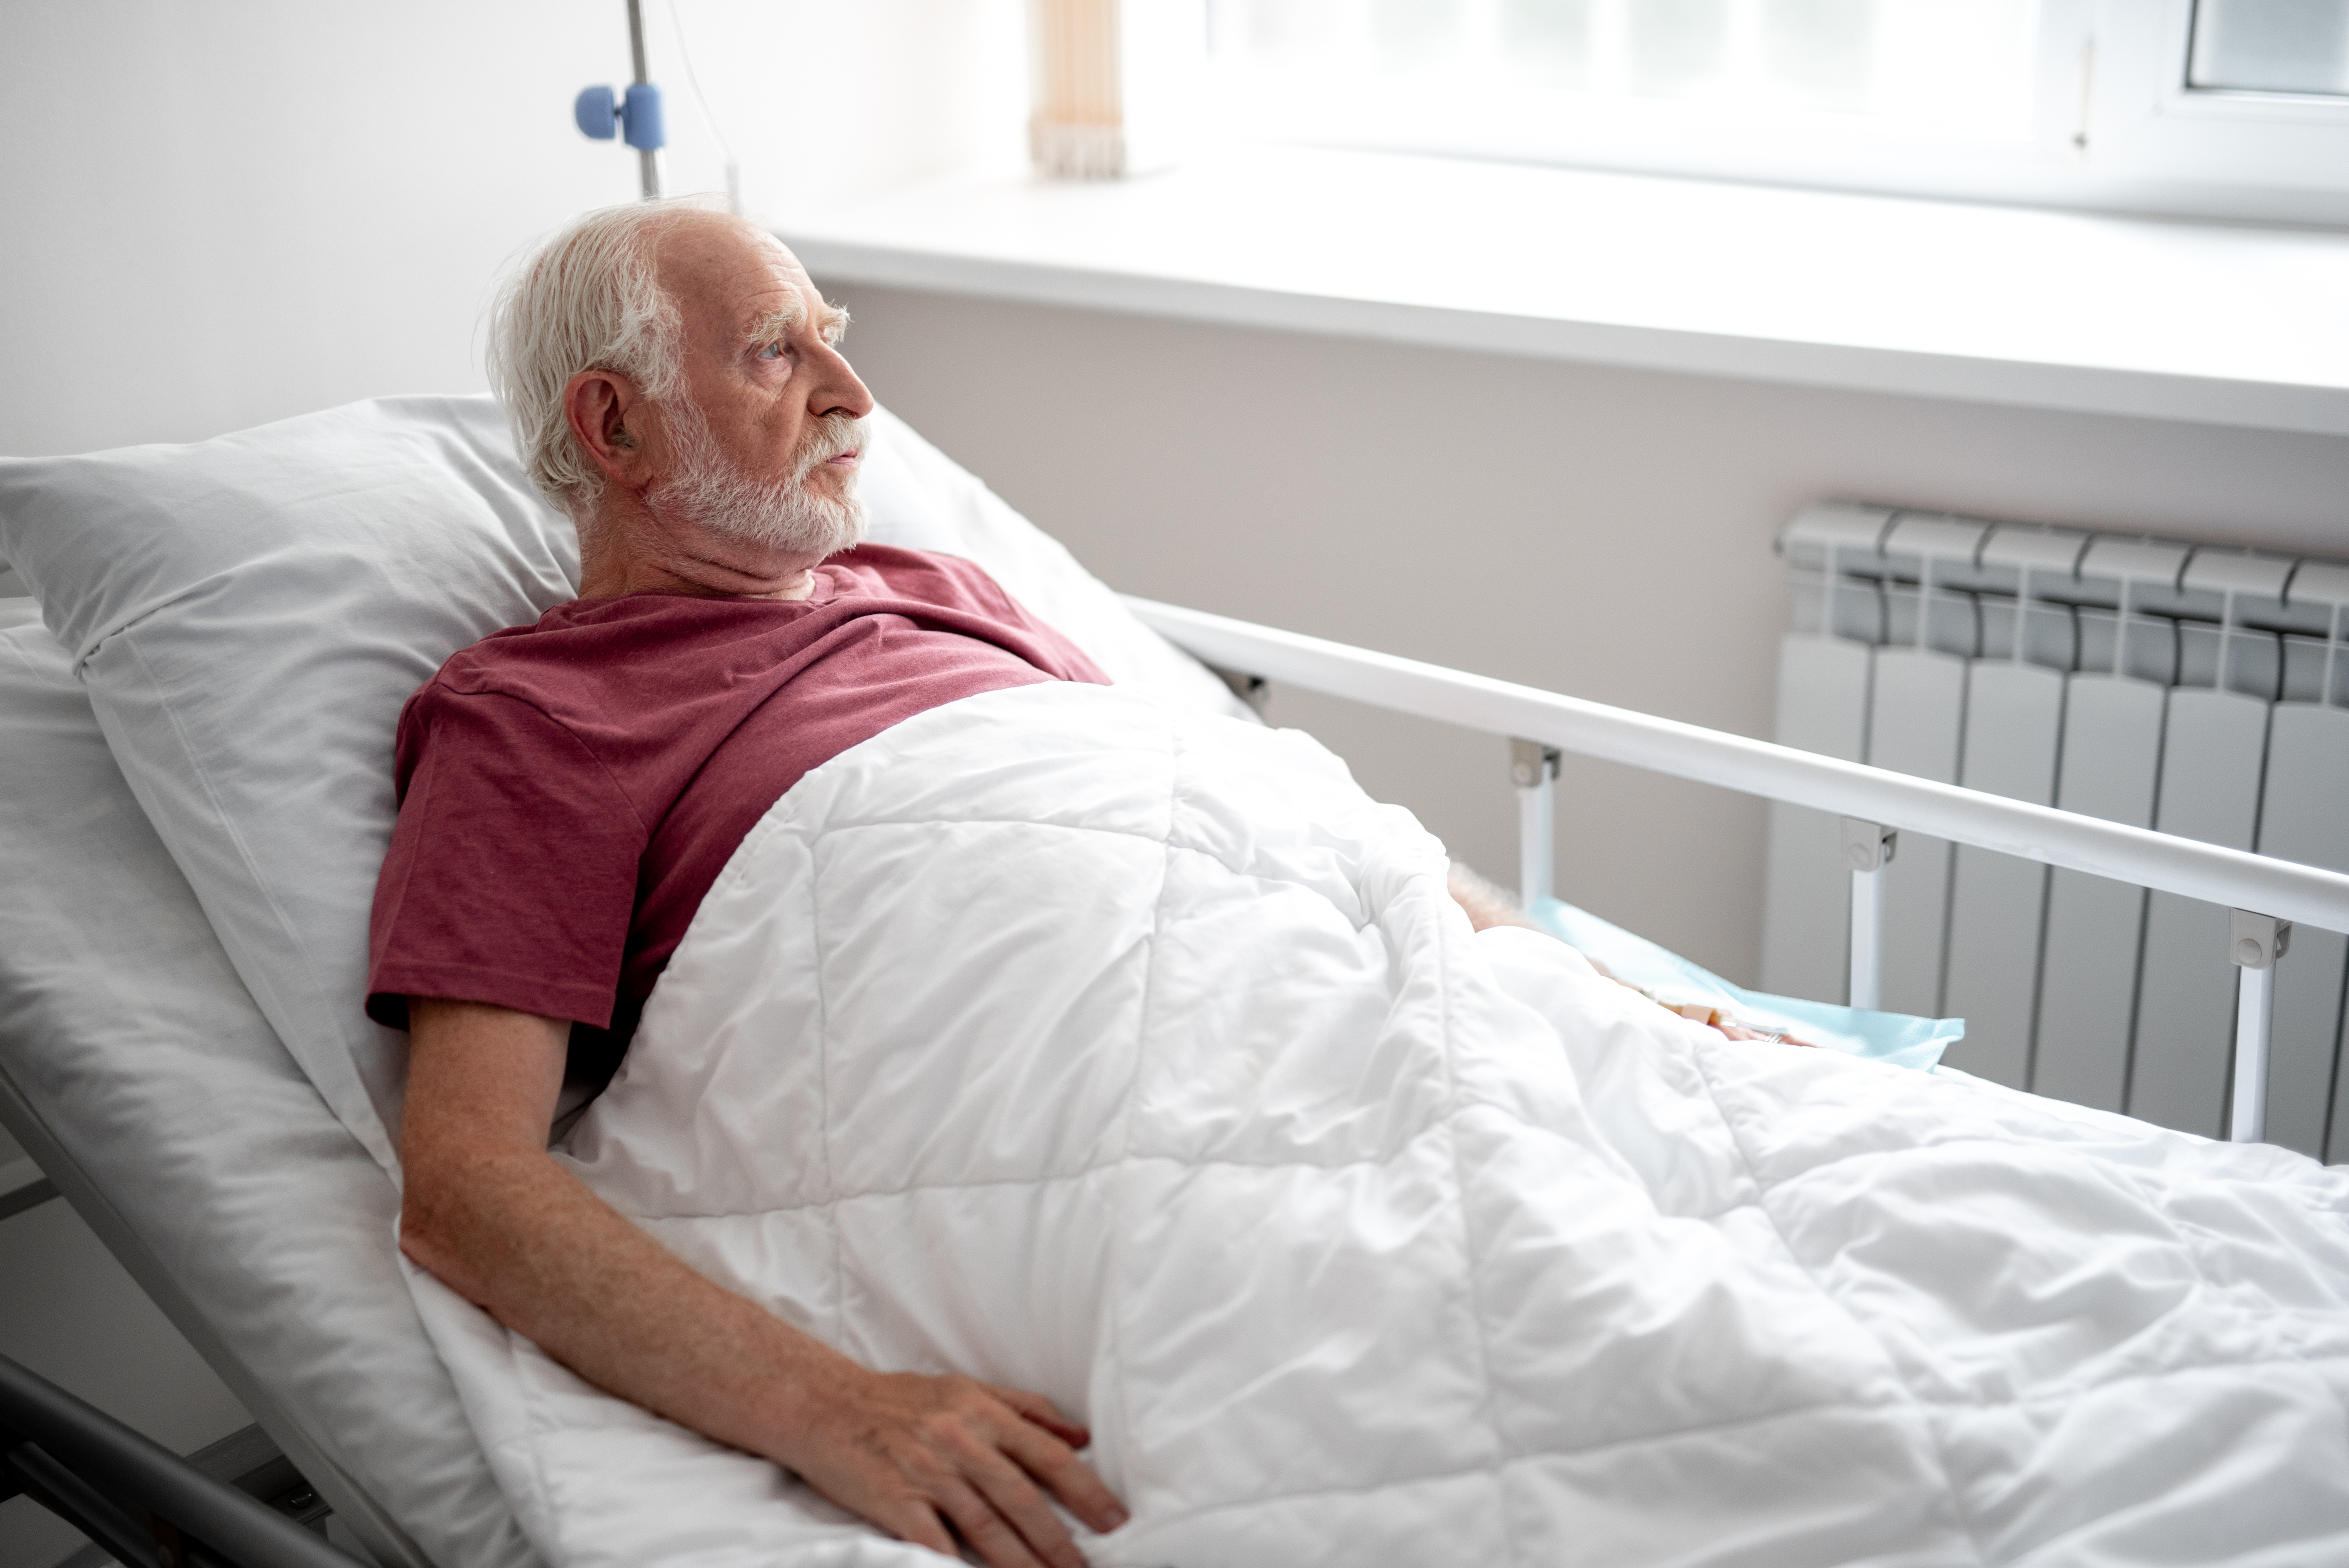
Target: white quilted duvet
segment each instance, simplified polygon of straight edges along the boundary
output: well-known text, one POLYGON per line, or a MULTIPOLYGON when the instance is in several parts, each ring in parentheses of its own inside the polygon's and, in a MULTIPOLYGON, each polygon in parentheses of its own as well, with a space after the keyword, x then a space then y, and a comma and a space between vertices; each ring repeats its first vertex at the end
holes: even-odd
MULTIPOLYGON (((2349 1178, 2275 1149, 2229 1147, 1986 1087, 1787 1047, 1731 1044, 1597 976, 1564 946, 1525 931, 1475 934, 1444 893, 1443 850, 1402 810, 1372 804, 1311 741, 1089 686, 1044 685, 974 697, 911 719, 806 776, 743 842, 660 984, 623 1073, 568 1141, 582 1176, 698 1267, 873 1366, 967 1373, 1044 1392, 1094 1429, 1091 1459, 1134 1517, 1087 1548, 1095 1564, 1885 1564, 2349 1563, 2349 1178)), ((936 1563, 855 1523, 776 1470, 599 1394, 419 1274, 425 1315, 523 1524, 552 1564, 936 1563)))

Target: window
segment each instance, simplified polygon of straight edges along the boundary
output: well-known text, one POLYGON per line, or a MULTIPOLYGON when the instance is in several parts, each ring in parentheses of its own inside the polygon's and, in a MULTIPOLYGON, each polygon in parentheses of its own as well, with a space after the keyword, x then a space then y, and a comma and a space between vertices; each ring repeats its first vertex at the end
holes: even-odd
POLYGON ((1214 0, 1210 39, 1223 114, 1244 136, 1956 197, 2349 224, 2349 0, 1214 0))
POLYGON ((2195 89, 2275 94, 2349 96, 2349 0, 2204 0, 2195 13, 2188 85, 2195 89))

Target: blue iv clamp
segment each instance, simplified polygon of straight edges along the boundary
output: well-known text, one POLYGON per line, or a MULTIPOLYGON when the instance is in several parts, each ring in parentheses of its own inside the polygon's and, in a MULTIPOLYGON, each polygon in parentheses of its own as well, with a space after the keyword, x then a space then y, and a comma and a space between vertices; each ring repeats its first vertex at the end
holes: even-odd
POLYGON ((609 86, 594 86, 582 90, 574 102, 574 123, 591 139, 612 139, 617 132, 627 145, 637 150, 642 197, 650 201, 662 196, 661 150, 667 141, 661 92, 648 78, 640 0, 627 0, 628 26, 634 81, 622 98, 609 86))
POLYGON ((665 120, 661 92, 657 86, 646 81, 629 85, 623 98, 610 86, 593 86, 581 90, 574 102, 574 119, 581 132, 594 139, 613 139, 616 134, 626 145, 645 152, 657 151, 666 145, 665 120))

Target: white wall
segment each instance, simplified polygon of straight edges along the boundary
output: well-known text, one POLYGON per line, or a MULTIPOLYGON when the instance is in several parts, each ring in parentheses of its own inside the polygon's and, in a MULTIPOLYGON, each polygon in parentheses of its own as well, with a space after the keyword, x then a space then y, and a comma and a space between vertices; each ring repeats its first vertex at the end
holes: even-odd
MULTIPOLYGON (((570 119, 577 88, 629 77, 624 0, 410 0, 383 5, 284 0, 8 2, 0 8, 0 89, 13 139, 0 169, 1 453, 38 453, 205 436, 367 395, 481 387, 475 328, 493 275, 518 249, 580 209, 636 196, 634 151, 582 138, 570 119)), ((1019 154, 1024 98, 1019 0, 677 0, 703 87, 742 160, 745 204, 764 214, 1019 154)), ((720 165, 688 92, 664 0, 647 0, 652 74, 668 94, 673 190, 720 189, 720 165)))
MULTIPOLYGON (((1123 589, 1750 734, 1769 734, 1775 640, 1785 623, 1784 575, 1770 542, 1805 500, 1837 496, 2349 554, 2349 439, 1766 386, 842 286, 855 318, 846 349, 878 395, 1123 589)), ((1762 811, 1746 798, 1568 759, 1560 823, 1561 893, 1744 982, 1757 959, 1762 811)), ((1501 742, 1292 694, 1276 696, 1275 717, 1311 727, 1347 757, 1373 792, 1410 806, 1464 858, 1514 882, 1514 812, 1501 742)))

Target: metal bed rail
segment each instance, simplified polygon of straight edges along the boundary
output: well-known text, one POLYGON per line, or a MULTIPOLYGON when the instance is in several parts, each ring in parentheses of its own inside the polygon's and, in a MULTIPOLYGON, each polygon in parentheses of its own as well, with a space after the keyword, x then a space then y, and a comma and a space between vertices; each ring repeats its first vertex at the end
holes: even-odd
POLYGON ((8 1359, 0 1356, 0 1500, 22 1492, 70 1523, 125 1565, 196 1568, 355 1568, 355 1561, 312 1532, 8 1359))
POLYGON ((1520 805, 1520 891, 1528 901, 1549 892, 1555 784, 1559 753, 1568 751, 1824 811, 1843 818, 1842 851, 1853 881, 1849 1002, 1859 1007, 1878 1005, 1882 946, 1881 871, 1903 830, 2220 904, 2230 910, 2228 957, 2242 969, 2229 1123, 2234 1141, 2260 1141, 2263 1132, 2275 961, 2287 950, 2293 922, 2349 933, 2349 875, 1980 792, 1532 687, 1133 596, 1123 598, 1143 623, 1212 666, 1508 738, 1520 805))

